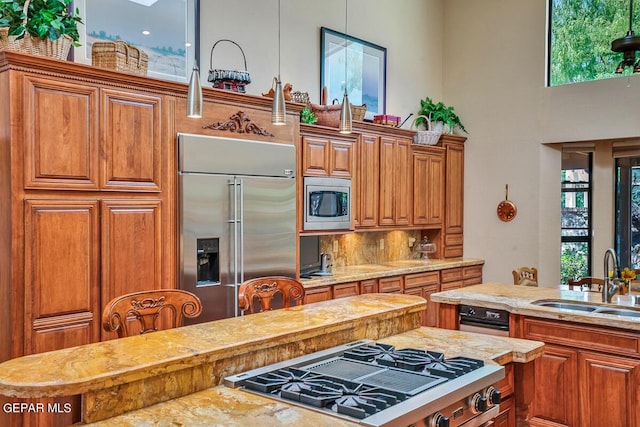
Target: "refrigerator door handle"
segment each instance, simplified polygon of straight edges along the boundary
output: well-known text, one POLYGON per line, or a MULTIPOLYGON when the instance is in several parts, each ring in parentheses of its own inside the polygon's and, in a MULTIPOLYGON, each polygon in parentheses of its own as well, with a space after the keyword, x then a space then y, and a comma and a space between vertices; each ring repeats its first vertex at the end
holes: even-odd
POLYGON ((238 213, 239 217, 237 226, 239 238, 238 239, 236 248, 236 257, 239 261, 239 267, 240 277, 234 288, 235 312, 236 317, 239 315, 238 310, 238 288, 244 281, 244 273, 245 269, 244 262, 244 184, 242 179, 237 180, 239 189, 239 206, 238 213))

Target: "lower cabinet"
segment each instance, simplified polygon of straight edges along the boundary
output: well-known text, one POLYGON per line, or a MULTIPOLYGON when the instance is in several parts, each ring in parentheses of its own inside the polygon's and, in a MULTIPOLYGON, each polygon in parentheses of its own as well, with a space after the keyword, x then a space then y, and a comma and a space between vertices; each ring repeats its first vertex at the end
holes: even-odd
POLYGON ((617 426, 640 427, 640 334, 629 331, 531 318, 525 318, 522 322, 522 337, 546 342, 544 354, 535 364, 535 395, 531 425, 558 426, 617 426))
POLYGON ((427 301, 427 307, 422 314, 422 325, 435 327, 437 324, 437 314, 438 316, 437 304, 430 300, 430 295, 440 290, 440 271, 434 271, 432 272, 418 273, 405 276, 405 294, 415 295, 425 298, 427 301))

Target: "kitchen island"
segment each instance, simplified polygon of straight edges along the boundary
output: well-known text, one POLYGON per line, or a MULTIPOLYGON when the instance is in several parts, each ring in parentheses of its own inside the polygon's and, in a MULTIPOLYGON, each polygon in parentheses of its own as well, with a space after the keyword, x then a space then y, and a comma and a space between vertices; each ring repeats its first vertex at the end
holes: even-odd
POLYGON ((541 353, 542 344, 538 342, 501 338, 419 327, 420 315, 426 304, 423 298, 398 294, 370 294, 195 325, 13 359, 0 364, 0 390, 4 403, 18 402, 20 398, 30 398, 37 403, 39 398, 66 396, 78 396, 75 422, 103 425, 139 425, 142 419, 146 425, 248 425, 261 425, 253 417, 265 416, 263 425, 299 425, 301 417, 317 425, 354 425, 346 422, 341 424, 334 418, 279 402, 256 397, 240 390, 228 389, 221 385, 223 377, 361 339, 377 340, 391 344, 409 344, 425 348, 435 343, 447 353, 458 354, 461 350, 471 351, 488 363, 527 365, 541 353))
POLYGON ((431 299, 440 305, 441 324, 457 330, 459 308, 461 304, 509 312, 509 336, 546 342, 544 355, 535 362, 535 409, 531 420, 537 425, 570 426, 640 426, 640 313, 632 295, 614 295, 611 304, 603 304, 601 293, 549 288, 527 287, 494 283, 489 283, 433 294, 431 299))

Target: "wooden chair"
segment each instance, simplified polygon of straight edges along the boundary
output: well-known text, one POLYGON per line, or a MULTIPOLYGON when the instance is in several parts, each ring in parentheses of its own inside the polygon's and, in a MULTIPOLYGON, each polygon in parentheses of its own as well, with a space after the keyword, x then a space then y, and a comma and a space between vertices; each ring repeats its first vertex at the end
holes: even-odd
POLYGON ((304 286, 298 281, 292 278, 283 276, 267 276, 248 280, 241 284, 238 294, 239 309, 244 313, 251 313, 268 311, 273 309, 272 306, 274 299, 281 299, 281 308, 294 306, 302 304, 305 294, 304 286))
POLYGON ((568 280, 568 284, 570 289, 574 290, 578 289, 582 291, 586 291, 601 292, 604 284, 604 279, 597 278, 593 277, 584 277, 579 279, 573 280, 568 280), (594 285, 598 285, 595 288, 594 285))
POLYGON ((116 331, 119 338, 134 334, 138 328, 132 328, 130 322, 138 320, 140 327, 139 335, 154 331, 182 326, 184 317, 195 318, 201 314, 202 306, 199 297, 189 292, 177 289, 163 289, 161 290, 141 291, 120 296, 113 299, 106 305, 102 315, 102 326, 108 332, 116 331))
POLYGON ((538 286, 537 269, 533 267, 521 267, 512 271, 513 276, 515 285, 534 286, 538 286))

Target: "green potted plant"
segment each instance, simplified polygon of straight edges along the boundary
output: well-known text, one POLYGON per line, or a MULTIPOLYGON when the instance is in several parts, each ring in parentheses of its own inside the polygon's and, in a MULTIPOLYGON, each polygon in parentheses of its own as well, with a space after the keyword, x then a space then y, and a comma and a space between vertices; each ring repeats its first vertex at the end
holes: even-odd
POLYGON ((16 50, 38 55, 53 56, 60 59, 65 59, 71 46, 79 46, 79 34, 77 25, 82 23, 77 7, 74 13, 70 13, 68 9, 73 0, 0 0, 0 30, 0 47, 4 47, 10 50, 16 50))
MULTIPOLYGON (((431 98, 427 97, 423 100, 419 100, 421 105, 418 115, 428 117, 437 129, 439 126, 444 127, 445 124, 449 129, 449 133, 452 133, 456 127, 460 128, 463 132, 467 133, 467 132, 458 115, 454 111, 454 107, 448 107, 442 102, 434 103, 431 98)), ((415 122, 416 127, 417 126, 427 121, 424 117, 418 117, 415 122)))

